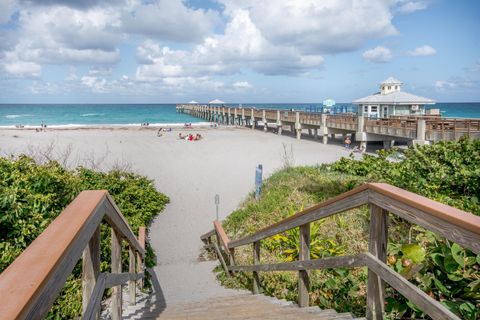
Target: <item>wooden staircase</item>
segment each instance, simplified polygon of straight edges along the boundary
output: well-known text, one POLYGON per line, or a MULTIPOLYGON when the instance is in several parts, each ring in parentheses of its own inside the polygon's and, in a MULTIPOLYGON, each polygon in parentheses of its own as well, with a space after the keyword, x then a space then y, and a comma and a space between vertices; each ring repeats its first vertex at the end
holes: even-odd
MULTIPOLYGON (((126 307, 123 312, 123 319, 128 320, 150 319, 171 320, 206 320, 227 319, 231 320, 250 319, 263 319, 294 320, 299 319, 332 320, 357 319, 349 313, 338 313, 334 310, 322 310, 317 307, 298 308, 298 305, 290 301, 280 300, 262 295, 253 295, 249 293, 245 293, 231 296, 215 298, 200 302, 178 304, 168 307, 160 313, 158 309, 154 307, 153 310, 149 310, 143 306, 143 303, 133 306, 126 307)), ((108 314, 103 318, 108 319, 108 314)))

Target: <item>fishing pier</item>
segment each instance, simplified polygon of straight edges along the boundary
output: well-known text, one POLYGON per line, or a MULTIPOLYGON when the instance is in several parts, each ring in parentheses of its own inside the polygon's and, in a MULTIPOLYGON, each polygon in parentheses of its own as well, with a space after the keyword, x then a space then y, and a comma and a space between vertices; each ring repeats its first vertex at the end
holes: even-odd
POLYGON ((468 136, 472 138, 480 138, 480 119, 460 119, 442 118, 438 116, 392 116, 385 118, 374 118, 353 114, 343 114, 333 115, 314 112, 293 111, 282 109, 260 109, 249 107, 235 107, 206 105, 178 104, 176 108, 177 112, 188 114, 220 125, 245 126, 253 129, 258 128, 262 129, 266 132, 271 131, 280 135, 286 130, 300 139, 306 134, 316 139, 321 139, 323 143, 327 144, 328 140, 338 134, 345 136, 350 135, 365 148, 368 142, 377 141, 383 142, 386 149, 394 145, 395 141, 401 141, 421 145, 442 140, 456 140, 464 136, 468 136))

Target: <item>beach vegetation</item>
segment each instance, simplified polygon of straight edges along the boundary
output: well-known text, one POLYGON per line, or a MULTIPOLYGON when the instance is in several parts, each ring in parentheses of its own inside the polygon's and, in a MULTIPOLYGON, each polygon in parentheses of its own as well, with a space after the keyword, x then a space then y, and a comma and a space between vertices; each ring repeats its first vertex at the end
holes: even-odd
MULTIPOLYGON (((364 155, 360 161, 349 156, 329 165, 302 167, 290 167, 277 172, 265 181, 262 195, 258 201, 251 196, 223 222, 227 234, 234 239, 245 236, 315 204, 367 182, 385 182, 480 216, 480 141, 464 138, 458 141, 439 142, 429 146, 412 147, 405 151, 405 158, 401 161, 392 161, 390 156, 394 151, 379 151, 377 155, 364 155)), ((480 307, 480 256, 431 232, 390 214, 389 224, 388 265, 435 299, 464 319, 478 319, 480 307)), ((311 224, 312 251, 311 258, 354 254, 368 250, 368 235, 369 215, 367 206, 363 206, 322 220, 311 224)), ((367 272, 365 268, 348 269, 340 268, 311 272, 310 303, 325 309, 332 308, 342 312, 352 312, 357 316, 365 314, 367 272)), ((261 241, 261 263, 271 263, 297 260, 298 255, 298 231, 291 230, 261 241)), ((260 272, 264 293, 283 299, 297 300, 297 276, 295 272, 260 272)), ((388 319, 427 317, 420 309, 387 285, 386 310, 388 319)), ((239 272, 229 279, 219 270, 218 278, 227 286, 252 289, 251 273, 239 272)), ((236 248, 237 264, 252 264, 252 246, 236 248)))
MULTIPOLYGON (((14 158, 10 157, 0 157, 0 253, 0 272, 4 270, 45 229, 82 190, 104 189, 108 191, 124 215, 136 235, 140 226, 148 226, 156 215, 162 211, 169 200, 167 196, 157 191, 152 180, 134 173, 118 169, 102 172, 82 167, 69 170, 56 161, 47 161, 43 163, 39 163, 30 157, 22 155, 14 158)), ((81 315, 81 260, 76 266, 50 312, 48 318, 68 319, 75 318, 81 315)), ((102 224, 101 231, 101 272, 108 272, 110 267, 110 228, 102 224)), ((147 242, 147 256, 146 261, 147 267, 152 267, 154 259, 153 252, 147 242)), ((128 265, 128 250, 123 250, 124 270, 128 265)))

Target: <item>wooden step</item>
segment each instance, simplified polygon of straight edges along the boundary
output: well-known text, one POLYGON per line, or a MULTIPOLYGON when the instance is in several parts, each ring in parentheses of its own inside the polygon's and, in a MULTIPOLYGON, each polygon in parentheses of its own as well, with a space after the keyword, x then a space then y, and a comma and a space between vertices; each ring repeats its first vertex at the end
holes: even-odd
POLYGON ((196 320, 215 320, 224 319, 228 320, 259 319, 270 320, 268 319, 289 320, 303 319, 330 320, 336 320, 353 319, 352 315, 348 313, 337 313, 334 309, 323 310, 317 307, 299 308, 296 304, 289 301, 280 300, 262 295, 241 294, 231 296, 214 298, 199 302, 186 303, 173 305, 167 305, 165 309, 157 309, 153 311, 148 310, 140 305, 127 307, 124 313, 124 319, 130 320, 143 319, 150 319, 171 320, 175 319, 196 320))

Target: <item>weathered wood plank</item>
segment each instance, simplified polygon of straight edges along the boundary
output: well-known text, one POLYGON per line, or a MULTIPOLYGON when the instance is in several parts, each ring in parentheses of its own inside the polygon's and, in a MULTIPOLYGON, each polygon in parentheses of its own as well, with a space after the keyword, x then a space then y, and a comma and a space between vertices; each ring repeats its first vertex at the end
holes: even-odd
POLYGON ((202 235, 201 235, 200 239, 204 241, 206 240, 214 235, 215 235, 215 229, 213 229, 208 232, 202 235))
POLYGON ((385 183, 370 183, 369 188, 370 190, 396 200, 426 213, 438 217, 443 221, 447 221, 463 229, 468 230, 476 234, 480 234, 480 217, 473 214, 441 203, 425 197, 402 189, 385 183))
POLYGON ((229 268, 227 266, 221 252, 219 247, 217 243, 215 242, 213 242, 213 245, 216 253, 221 263, 223 268, 225 271, 227 276, 230 276, 229 268))
MULTIPOLYGON (((136 280, 138 279, 130 279, 128 283, 129 293, 129 301, 130 305, 135 305, 136 303, 136 280)), ((135 274, 136 268, 135 253, 134 249, 130 246, 129 247, 129 273, 134 274, 135 274)))
MULTIPOLYGON (((370 206, 370 223, 369 246, 369 252, 379 260, 385 263, 386 261, 387 242, 388 234, 388 220, 387 222, 388 213, 384 209, 372 204, 370 206)), ((366 315, 367 319, 383 320, 385 296, 385 285, 381 277, 372 270, 368 269, 368 276, 367 299, 367 310, 366 315)))
POLYGON ((91 296, 86 309, 83 315, 83 320, 96 320, 98 315, 100 311, 100 305, 103 295, 105 289, 106 273, 101 273, 98 277, 93 291, 92 292, 91 296))
POLYGON ((384 263, 369 253, 364 253, 365 261, 369 269, 371 269, 387 283, 431 317, 438 320, 447 319, 460 319, 440 303, 432 298, 413 284, 390 268, 384 263))
MULTIPOLYGON (((475 253, 480 253, 480 231, 476 233, 451 222, 450 220, 444 220, 438 215, 434 215, 420 207, 416 207, 397 199, 375 191, 371 191, 369 198, 372 203, 412 223, 416 224, 441 235, 448 239, 457 243, 471 250, 475 253)), ((472 214, 465 212, 466 216, 472 214)))
POLYGON ((364 185, 359 187, 305 210, 279 222, 263 229, 249 236, 236 240, 230 242, 228 247, 232 248, 248 244, 274 235, 319 219, 325 218, 334 214, 358 207, 367 203, 368 199, 368 185, 364 185))
MULTIPOLYGON (((307 270, 299 270, 298 275, 298 303, 299 307, 309 307, 309 297, 310 283, 309 274, 307 270)), ((299 227, 299 261, 306 261, 310 260, 310 223, 308 223, 299 227)))
POLYGON ((140 245, 125 218, 119 213, 121 212, 111 197, 107 194, 107 213, 105 218, 111 227, 116 230, 120 237, 125 239, 129 244, 131 246, 143 257, 145 257, 145 250, 140 245))
POLYGON ((100 273, 100 226, 98 226, 94 232, 88 244, 83 251, 82 258, 82 314, 84 314, 87 308, 90 298, 95 287, 97 278, 100 273))
POLYGON ((221 224, 218 220, 215 220, 213 223, 218 238, 225 251, 228 252, 229 246, 229 239, 224 230, 221 224))
MULTIPOLYGON (((122 247, 121 240, 121 235, 116 229, 112 228, 111 231, 111 270, 112 274, 122 274, 122 262, 121 251, 122 247)), ((122 291, 121 284, 113 287, 112 291, 111 304, 111 308, 112 320, 121 320, 122 316, 122 291)), ((110 275, 106 278, 110 277, 110 275)))
POLYGON ((132 272, 134 273, 128 272, 130 273, 107 273, 106 276, 106 281, 105 286, 106 288, 110 288, 124 284, 130 281, 134 281, 145 278, 144 277, 144 273, 138 273, 132 272))
POLYGON ((364 258, 362 254, 357 255, 336 257, 330 257, 326 258, 282 263, 270 264, 264 264, 244 266, 233 266, 227 267, 231 271, 244 271, 248 272, 257 271, 290 271, 307 270, 348 267, 349 268, 361 267, 365 266, 364 258))
MULTIPOLYGON (((260 241, 257 241, 253 243, 253 264, 255 265, 259 265, 260 263, 260 241)), ((253 271, 253 294, 257 294, 261 293, 260 286, 260 279, 259 274, 257 271, 253 271)))
MULTIPOLYGON (((146 227, 143 226, 139 228, 138 241, 141 247, 141 248, 145 249, 146 233, 146 227)), ((144 271, 144 264, 142 256, 137 252, 137 273, 143 273, 144 271)), ((137 281, 137 285, 140 290, 143 289, 143 278, 137 281)))
POLYGON ((30 245, 11 265, 0 274, 0 291, 2 295, 2 304, 0 310, 0 319, 26 319, 43 318, 50 308, 71 272, 82 254, 83 250, 91 238, 102 219, 105 212, 104 200, 106 196, 106 191, 83 191, 63 211, 30 245))

